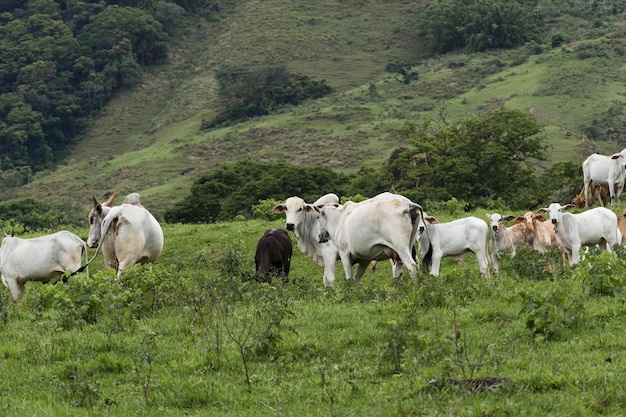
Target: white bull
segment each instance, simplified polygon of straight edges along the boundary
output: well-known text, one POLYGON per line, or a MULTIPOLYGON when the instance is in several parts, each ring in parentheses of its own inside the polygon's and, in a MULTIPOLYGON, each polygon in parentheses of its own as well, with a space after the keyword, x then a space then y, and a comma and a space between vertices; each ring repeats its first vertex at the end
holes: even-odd
POLYGON ((441 259, 445 257, 462 257, 469 252, 473 252, 476 256, 481 274, 489 281, 488 243, 489 233, 487 223, 476 217, 468 217, 445 223, 438 223, 434 217, 426 216, 420 220, 418 231, 418 244, 423 263, 430 266, 430 274, 438 277, 441 259))
POLYGON ((47 282, 68 272, 75 273, 81 269, 81 261, 84 255, 87 265, 87 247, 84 241, 76 235, 68 231, 60 231, 53 234, 28 239, 24 239, 11 236, 5 236, 0 247, 0 271, 2 275, 2 282, 10 290, 12 297, 15 302, 24 297, 25 293, 25 282, 32 281, 47 282))
POLYGON ((338 253, 337 248, 333 242, 326 242, 322 243, 318 242, 318 237, 320 230, 320 223, 317 221, 318 215, 313 206, 328 204, 338 204, 339 200, 338 196, 330 192, 311 204, 307 204, 302 198, 296 196, 290 197, 282 204, 277 205, 273 209, 274 213, 286 213, 286 229, 292 231, 296 239, 299 250, 310 257, 320 265, 324 267, 324 274, 323 281, 325 286, 330 286, 334 285, 336 272, 336 262, 338 258, 338 253))
POLYGON ((88 242, 90 246, 98 248, 93 256, 92 260, 96 257, 98 250, 102 247, 105 267, 116 269, 118 277, 123 270, 137 263, 141 264, 155 261, 162 252, 164 240, 162 228, 152 214, 142 206, 137 204, 123 204, 119 206, 111 207, 102 205, 100 213, 107 213, 101 220, 97 215, 92 216, 93 212, 98 213, 95 197, 94 200, 95 207, 90 214, 90 230, 88 242))
POLYGON ((336 205, 315 206, 320 212, 321 228, 319 238, 321 242, 330 240, 334 241, 344 268, 346 279, 352 279, 352 265, 359 264, 354 277, 355 282, 360 280, 370 261, 396 258, 402 261, 409 271, 411 277, 416 278, 419 268, 412 255, 419 217, 417 210, 422 210, 418 204, 397 199, 391 199, 357 203, 349 202, 342 206, 336 205))
POLYGON ((548 213, 562 254, 567 254, 571 267, 580 262, 580 251, 583 246, 598 245, 602 249, 612 253, 612 247, 621 242, 621 234, 618 228, 617 215, 612 211, 603 207, 599 207, 575 214, 564 212, 576 206, 572 204, 562 205, 558 203, 553 203, 548 207, 537 210, 539 214, 548 213))
POLYGON ((620 152, 609 156, 597 154, 593 154, 583 161, 582 166, 584 180, 585 200, 585 207, 589 206, 589 201, 593 201, 590 192, 590 180, 599 185, 608 187, 611 201, 611 207, 614 207, 616 200, 619 202, 620 197, 623 191, 626 174, 625 168, 626 160, 626 148, 620 152))

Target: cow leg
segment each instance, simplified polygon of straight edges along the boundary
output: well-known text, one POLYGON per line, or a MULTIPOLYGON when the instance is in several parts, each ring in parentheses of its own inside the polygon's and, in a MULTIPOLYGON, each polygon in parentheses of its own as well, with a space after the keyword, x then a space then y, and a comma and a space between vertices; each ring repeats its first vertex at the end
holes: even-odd
POLYGON ((580 262, 580 245, 572 245, 569 256, 569 260, 570 266, 573 266, 580 262))
POLYGON ((442 254, 440 253, 433 253, 431 266, 430 271, 431 275, 438 277, 439 275, 440 267, 440 263, 442 258, 442 254))
POLYGON ((343 266, 346 279, 347 280, 353 279, 352 278, 352 262, 348 253, 345 254, 340 254, 341 261, 343 266))
POLYGON ((323 282, 325 287, 333 287, 335 282, 336 272, 337 253, 333 250, 327 250, 322 252, 322 254, 324 265, 324 271, 323 282))
POLYGON ((13 279, 7 279, 3 276, 3 282, 7 287, 10 291, 12 298, 14 302, 18 302, 20 298, 24 296, 25 289, 23 284, 19 285, 17 282, 17 278, 13 279))
POLYGON ((487 257, 486 253, 482 252, 479 252, 475 253, 479 266, 479 268, 482 274, 486 279, 488 282, 490 279, 489 270, 489 266, 487 257))
POLYGON ((495 249, 495 252, 492 248, 492 262, 494 274, 499 274, 499 255, 495 249))
POLYGON ((367 268, 369 264, 369 262, 359 262, 357 270, 353 278, 355 282, 361 282, 362 277, 367 268))

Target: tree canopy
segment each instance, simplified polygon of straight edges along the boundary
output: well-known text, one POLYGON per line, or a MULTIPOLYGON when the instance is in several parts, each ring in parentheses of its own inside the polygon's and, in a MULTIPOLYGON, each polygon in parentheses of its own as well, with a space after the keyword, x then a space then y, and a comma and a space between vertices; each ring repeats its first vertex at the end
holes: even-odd
POLYGON ((231 220, 238 215, 251 216, 253 205, 264 199, 273 199, 282 200, 296 194, 308 201, 315 201, 319 196, 331 192, 343 194, 348 181, 347 177, 337 173, 329 168, 317 167, 313 169, 306 167, 299 167, 286 163, 259 163, 249 160, 243 160, 232 164, 224 165, 208 171, 192 185, 190 194, 165 213, 165 220, 172 223, 177 222, 186 223, 209 222, 231 220))
POLYGON ((484 118, 464 118, 452 124, 442 119, 437 124, 430 118, 421 123, 407 122, 399 132, 410 144, 393 152, 386 166, 378 170, 362 167, 361 172, 364 176, 352 182, 351 193, 359 192, 358 184, 376 185, 376 192, 383 191, 385 178, 389 179, 387 187, 402 193, 417 201, 446 201, 454 197, 475 206, 487 206, 490 200, 501 199, 511 207, 531 207, 548 194, 542 190, 535 164, 545 159, 547 148, 541 127, 531 115, 515 110, 498 110, 484 118))
POLYGON ((28 166, 35 172, 52 167, 64 157, 69 147, 86 125, 88 117, 102 108, 120 88, 131 87, 138 81, 141 67, 165 61, 168 36, 155 16, 163 16, 157 2, 118 2, 123 3, 141 3, 145 9, 103 2, 70 2, 47 0, 34 0, 26 2, 1 2, 0 7, 0 156, 0 169, 5 170, 28 166))
POLYGON ((439 0, 431 3, 426 12, 420 19, 420 25, 434 52, 444 53, 459 49, 463 49, 469 52, 477 52, 493 49, 503 48, 508 49, 520 46, 527 42, 540 39, 541 29, 543 24, 541 16, 536 9, 536 1, 508 0, 439 0))

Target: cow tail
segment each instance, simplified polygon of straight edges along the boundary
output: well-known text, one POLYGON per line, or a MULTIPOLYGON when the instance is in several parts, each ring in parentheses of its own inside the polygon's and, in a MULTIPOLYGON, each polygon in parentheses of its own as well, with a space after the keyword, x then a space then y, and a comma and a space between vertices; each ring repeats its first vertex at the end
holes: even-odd
POLYGON ((77 271, 73 272, 70 276, 72 276, 85 270, 86 270, 87 274, 87 277, 89 277, 88 264, 89 266, 90 261, 88 261, 88 255, 87 246, 85 242, 83 240, 83 252, 85 259, 86 263, 80 267, 77 271))

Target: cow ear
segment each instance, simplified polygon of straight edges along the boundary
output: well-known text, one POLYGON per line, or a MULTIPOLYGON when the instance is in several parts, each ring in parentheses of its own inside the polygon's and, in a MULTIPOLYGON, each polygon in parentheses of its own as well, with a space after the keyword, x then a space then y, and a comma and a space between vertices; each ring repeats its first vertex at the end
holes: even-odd
POLYGON ((512 215, 506 215, 508 216, 503 216, 502 219, 506 221, 510 221, 514 219, 516 219, 516 217, 512 215))
POLYGON ((100 204, 95 197, 96 196, 92 196, 94 205, 94 208, 97 208, 100 204))
POLYGON ((310 213, 314 211, 320 211, 317 208, 309 204, 306 204, 304 207, 304 211, 308 213, 310 213))
POLYGON ((541 208, 537 210, 537 213, 543 214, 548 212, 549 211, 545 208, 541 208))
POLYGON ((427 217, 426 216, 426 220, 431 224, 438 224, 438 222, 436 218, 431 216, 427 217))
POLYGON ((571 209, 575 207, 573 204, 568 204, 564 206, 561 209, 566 211, 571 209))
POLYGON ((286 206, 283 204, 279 204, 281 205, 276 205, 272 210, 273 213, 282 213, 286 210, 286 206))
POLYGON ((490 221, 491 219, 491 214, 487 213, 486 212, 486 216, 490 221))
POLYGON ((515 219, 514 224, 524 223, 525 222, 525 218, 521 216, 520 216, 516 218, 515 219))
POLYGON ((545 222, 547 219, 543 216, 536 216, 536 220, 543 222, 545 222))

